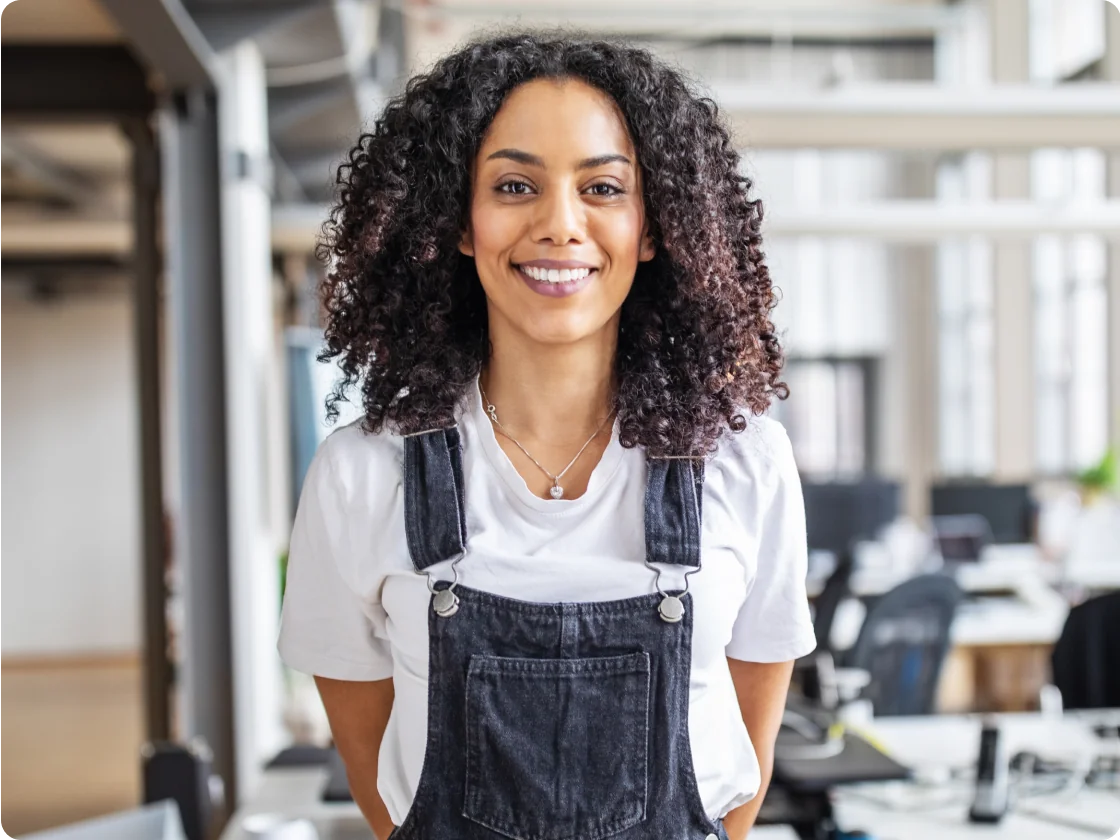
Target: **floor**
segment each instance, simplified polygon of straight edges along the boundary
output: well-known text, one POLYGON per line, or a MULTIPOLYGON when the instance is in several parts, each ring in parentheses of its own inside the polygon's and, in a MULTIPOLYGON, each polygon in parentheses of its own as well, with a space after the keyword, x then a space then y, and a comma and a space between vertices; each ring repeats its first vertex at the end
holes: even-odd
POLYGON ((4 665, 0 682, 0 729, 0 822, 8 835, 18 838, 29 832, 136 806, 141 796, 139 752, 143 736, 142 682, 139 663, 125 660, 95 663, 4 665))

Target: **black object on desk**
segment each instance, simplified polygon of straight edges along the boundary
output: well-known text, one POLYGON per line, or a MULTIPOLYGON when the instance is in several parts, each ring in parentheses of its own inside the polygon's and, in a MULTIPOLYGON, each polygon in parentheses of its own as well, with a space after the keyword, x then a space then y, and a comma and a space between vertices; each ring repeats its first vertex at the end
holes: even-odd
POLYGON ((1023 543, 1031 541, 1034 521, 1035 505, 1032 499, 1029 486, 1025 484, 994 484, 976 481, 956 481, 935 486, 931 488, 931 514, 936 517, 969 514, 978 514, 988 520, 995 543, 1023 543))
POLYGON ((216 776, 212 776, 212 755, 208 746, 199 739, 187 745, 163 741, 147 742, 142 748, 143 801, 150 804, 171 798, 178 806, 184 832, 188 840, 205 840, 209 835, 213 813, 225 803, 219 801, 221 785, 216 776))
POLYGON ((774 767, 774 779, 787 789, 800 794, 825 793, 833 786, 853 783, 902 780, 910 778, 911 771, 873 746, 860 736, 848 732, 842 736, 842 744, 835 754, 817 758, 804 756, 792 757, 782 755, 782 735, 775 752, 774 767))
POLYGON ((329 775, 321 796, 322 800, 326 802, 347 802, 353 799, 348 780, 345 764, 337 750, 331 750, 328 762, 329 775))
POLYGON ((803 482, 802 488, 806 513, 807 536, 809 548, 831 551, 839 557, 850 550, 855 541, 873 539, 883 527, 894 521, 899 515, 899 483, 873 478, 868 478, 853 482, 827 482, 823 483, 803 482))
POLYGON ((829 792, 835 786, 852 783, 909 779, 910 771, 856 734, 831 732, 829 726, 834 718, 829 712, 790 698, 775 745, 773 778, 759 814, 758 824, 788 824, 802 840, 829 840, 841 836, 833 818, 829 792))
POLYGON ((266 764, 266 769, 298 767, 327 766, 336 752, 333 748, 310 745, 294 745, 282 750, 266 764))

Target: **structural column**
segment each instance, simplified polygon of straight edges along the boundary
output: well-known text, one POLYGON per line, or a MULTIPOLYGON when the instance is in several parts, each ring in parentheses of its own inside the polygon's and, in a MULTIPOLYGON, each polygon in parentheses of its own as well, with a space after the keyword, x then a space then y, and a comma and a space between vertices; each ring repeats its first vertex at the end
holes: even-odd
POLYGON ((160 331, 162 304, 160 292, 160 260, 158 246, 159 152, 147 117, 124 120, 122 126, 132 143, 133 207, 134 233, 132 279, 140 423, 141 503, 143 554, 142 583, 143 589, 144 663, 146 731, 148 739, 163 740, 172 737, 169 690, 172 684, 166 618, 168 548, 164 521, 161 423, 162 381, 161 371, 162 345, 160 331))
MULTIPOLYGON (((1035 383, 1033 289, 1030 243, 997 240, 993 244, 993 369, 995 421, 994 478, 998 481, 1028 480, 1033 476, 1035 461, 1035 383)), ((1023 0, 988 0, 991 77, 994 84, 1023 83, 1029 81, 1029 4, 1023 0)), ((1026 199, 1030 198, 1030 152, 1012 152, 996 150, 993 155, 993 196, 995 200, 1026 199)))
MULTIPOLYGON (((1115 450, 1120 451, 1120 240, 1113 238, 1108 243, 1107 293, 1108 305, 1108 341, 1109 441, 1115 450)), ((1111 3, 1103 3, 1106 19, 1106 53, 1102 66, 1102 74, 1107 82, 1120 83, 1120 9, 1111 3)), ((1107 196, 1112 199, 1120 198, 1120 151, 1112 149, 1107 158, 1107 196)))
POLYGON ((195 88, 177 93, 160 115, 164 192, 164 242, 169 300, 171 354, 175 360, 179 479, 179 502, 175 524, 175 561, 181 585, 184 620, 180 680, 183 737, 204 737, 213 752, 214 769, 226 784, 227 802, 237 802, 234 768, 233 697, 230 640, 229 507, 227 473, 226 387, 218 131, 216 96, 212 91, 195 88))
POLYGON ((214 325, 224 324, 226 401, 226 432, 229 443, 230 582, 233 607, 231 629, 238 784, 244 792, 255 788, 263 762, 287 743, 282 721, 284 697, 281 666, 276 651, 280 608, 279 555, 287 544, 289 521, 279 513, 288 507, 277 503, 288 483, 279 479, 282 472, 289 470, 284 443, 276 437, 286 425, 274 414, 285 405, 277 389, 282 378, 283 360, 276 343, 271 242, 270 158, 265 70, 262 56, 252 41, 245 41, 219 54, 221 176, 224 289, 224 319, 214 325))

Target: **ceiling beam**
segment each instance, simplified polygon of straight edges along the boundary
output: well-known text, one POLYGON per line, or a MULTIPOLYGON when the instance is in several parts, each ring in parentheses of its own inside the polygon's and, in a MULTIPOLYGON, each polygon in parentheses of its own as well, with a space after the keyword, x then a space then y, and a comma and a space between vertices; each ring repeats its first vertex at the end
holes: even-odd
POLYGON ((558 26, 634 36, 665 35, 684 38, 742 36, 809 37, 931 36, 962 25, 962 10, 949 4, 897 5, 851 2, 824 9, 818 4, 800 6, 781 0, 748 3, 741 0, 705 0, 696 3, 652 4, 641 0, 602 2, 591 0, 563 3, 543 2, 523 3, 496 2, 415 3, 404 6, 406 15, 424 22, 456 22, 491 25, 507 22, 533 26, 558 26))
POLYGON ((191 7, 193 19, 213 49, 219 52, 260 34, 272 28, 295 20, 308 13, 313 4, 304 0, 300 2, 280 5, 250 6, 211 6, 191 7))
POLYGON ((963 89, 929 84, 892 83, 869 86, 847 86, 825 89, 804 89, 735 85, 712 85, 711 93, 741 144, 751 148, 844 148, 960 150, 983 149, 1032 149, 1046 146, 1120 148, 1120 86, 1089 83, 1056 87, 1004 85, 963 89))
POLYGON ((0 52, 0 65, 4 79, 1 109, 3 116, 19 119, 81 121, 105 121, 148 116, 155 107, 155 97, 149 87, 145 71, 125 46, 84 45, 6 44, 0 52))
POLYGON ((100 0, 101 4, 117 23, 138 53, 151 69, 158 71, 168 88, 173 90, 197 87, 210 88, 214 86, 216 77, 214 52, 195 22, 179 0, 100 0))

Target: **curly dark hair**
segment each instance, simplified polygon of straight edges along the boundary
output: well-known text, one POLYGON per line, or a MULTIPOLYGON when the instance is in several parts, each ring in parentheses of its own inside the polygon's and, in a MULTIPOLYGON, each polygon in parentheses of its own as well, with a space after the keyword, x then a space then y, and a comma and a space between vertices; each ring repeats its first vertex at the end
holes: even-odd
POLYGON ((761 247, 762 202, 750 197, 751 181, 739 171, 740 158, 712 100, 693 93, 683 76, 643 50, 623 43, 517 33, 475 42, 441 60, 389 102, 371 132, 362 135, 336 174, 337 197, 316 253, 330 267, 320 293, 326 317, 324 362, 338 358, 343 375, 326 403, 332 422, 347 390, 360 380, 366 432, 380 432, 387 424, 405 434, 452 423, 456 406, 489 358, 486 300, 472 259, 459 253, 458 244, 469 217, 472 166, 486 130, 511 90, 538 78, 579 79, 612 97, 629 129, 641 167, 646 215, 657 253, 652 261, 639 264, 632 289, 622 307, 617 355, 615 404, 623 447, 642 445, 654 456, 710 454, 724 430, 742 431, 747 423, 742 411, 763 414, 774 395, 784 399, 789 391, 779 378, 784 357, 770 315, 776 301, 761 247))

